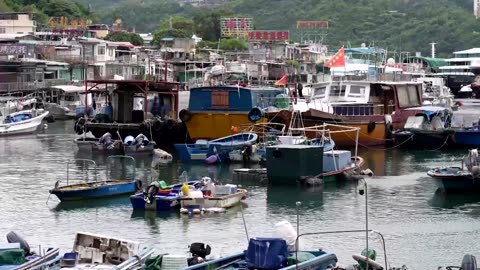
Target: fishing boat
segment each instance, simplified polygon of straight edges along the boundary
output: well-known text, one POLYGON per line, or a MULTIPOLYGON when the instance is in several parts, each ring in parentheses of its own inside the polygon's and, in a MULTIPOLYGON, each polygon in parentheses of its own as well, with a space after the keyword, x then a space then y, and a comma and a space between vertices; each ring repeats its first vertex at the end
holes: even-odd
MULTIPOLYGON (((179 114, 180 119, 184 122, 188 130, 188 134, 192 140, 197 140, 201 139, 210 140, 231 135, 231 127, 243 125, 251 123, 248 115, 250 110, 255 107, 266 108, 270 106, 274 106, 277 101, 276 97, 281 94, 285 93, 284 89, 266 86, 240 85, 237 80, 229 82, 228 80, 222 80, 221 84, 210 86, 195 87, 190 89, 190 95, 189 99, 188 110, 181 110, 179 114)), ((265 120, 260 117, 257 122, 261 122, 265 120)))
MULTIPOLYGON (((105 180, 97 180, 96 164, 93 160, 85 159, 77 159, 72 162, 79 164, 83 164, 83 167, 87 167, 84 171, 85 175, 82 182, 73 184, 70 183, 70 161, 67 164, 67 172, 66 185, 60 186, 60 179, 55 183, 55 187, 49 191, 52 194, 56 195, 60 201, 67 201, 100 198, 133 193, 137 190, 141 188, 141 181, 132 179, 118 180, 120 179, 109 179, 108 171, 108 167, 107 167, 105 180), (92 170, 85 165, 90 164, 93 168, 93 181, 89 181, 89 171, 92 170)), ((128 160, 133 163, 133 175, 135 175, 135 158, 128 156, 111 156, 107 158, 107 165, 112 159, 128 160)))
POLYGON ((23 109, 26 103, 28 107, 30 102, 24 103, 21 99, 14 99, 14 100, 18 106, 14 107, 12 102, 12 98, 0 100, 1 104, 0 105, 0 136, 23 134, 31 133, 35 132, 41 123, 44 118, 48 116, 49 112, 42 109, 38 109, 34 108, 30 109, 23 109))
POLYGON ((434 179, 439 189, 447 193, 461 193, 478 192, 480 189, 480 164, 478 156, 478 149, 472 149, 462 161, 461 166, 457 167, 454 166, 450 167, 439 167, 429 170, 426 174, 434 179))
POLYGON ((180 212, 185 214, 192 213, 201 213, 202 210, 211 209, 225 209, 230 208, 241 203, 241 200, 245 199, 247 195, 247 191, 243 189, 238 189, 236 185, 227 184, 225 185, 215 185, 209 177, 203 177, 201 185, 205 187, 200 190, 196 189, 183 188, 179 198, 181 208, 180 212))
POLYGON ((219 162, 221 157, 216 155, 221 150, 226 156, 231 150, 241 149, 243 146, 256 143, 258 136, 257 134, 249 132, 244 132, 235 134, 221 138, 209 141, 205 140, 198 140, 193 144, 174 144, 181 161, 185 162, 196 161, 205 161, 210 164, 214 163, 219 162), (206 159, 212 156, 216 157, 209 160, 206 159))
POLYGON ((330 269, 336 265, 338 260, 335 254, 320 250, 314 251, 301 251, 293 252, 288 250, 287 242, 283 239, 279 238, 251 238, 247 250, 233 255, 191 266, 185 269, 188 270, 226 269, 278 269, 287 270, 299 269, 303 270, 310 269, 314 269, 323 270, 330 269))
POLYGON ((423 112, 416 115, 408 117, 403 129, 394 131, 392 135, 396 144, 405 147, 421 149, 437 149, 446 146, 453 136, 455 132, 454 130, 450 128, 451 118, 451 110, 441 107, 426 106, 422 108, 423 112))
POLYGON ((97 269, 112 270, 129 270, 140 269, 144 264, 146 259, 153 255, 154 249, 147 247, 141 247, 139 242, 82 232, 76 234, 72 251, 66 253, 62 256, 54 260, 50 261, 48 265, 50 270, 68 269, 73 270, 97 269))
POLYGON ((94 98, 91 93, 85 94, 86 90, 84 86, 68 85, 59 85, 55 86, 50 86, 46 88, 42 88, 37 90, 36 96, 42 99, 45 108, 50 111, 51 115, 58 120, 72 119, 77 118, 85 113, 85 108, 95 103, 94 98))
POLYGON ((290 185, 299 182, 308 185, 314 185, 345 180, 349 179, 351 175, 356 174, 364 163, 364 159, 358 156, 358 144, 360 128, 340 125, 328 124, 298 128, 290 127, 289 129, 292 133, 299 132, 305 133, 307 137, 317 136, 324 143, 307 145, 305 144, 280 144, 267 147, 266 172, 268 179, 271 184, 285 184, 290 185), (354 153, 348 150, 336 150, 332 147, 333 137, 341 133, 348 133, 356 141, 354 153))
POLYGON ((456 147, 470 147, 474 148, 480 146, 480 121, 466 122, 462 115, 452 115, 452 121, 451 126, 455 131, 453 137, 453 141, 456 147))
POLYGON ((0 270, 18 270, 41 269, 47 262, 56 258, 59 254, 59 248, 49 248, 43 251, 41 247, 39 249, 39 254, 35 254, 34 250, 31 250, 29 244, 17 234, 12 231, 7 234, 7 238, 8 244, 0 244, 0 270))
MULTIPOLYGON (((156 181, 151 184, 143 191, 129 197, 133 208, 136 209, 148 210, 163 211, 167 211, 179 208, 180 204, 178 199, 180 196, 179 194, 184 183, 180 183, 172 185, 167 185, 165 181, 156 181)), ((200 181, 189 181, 185 183, 193 189, 197 189, 200 181)))

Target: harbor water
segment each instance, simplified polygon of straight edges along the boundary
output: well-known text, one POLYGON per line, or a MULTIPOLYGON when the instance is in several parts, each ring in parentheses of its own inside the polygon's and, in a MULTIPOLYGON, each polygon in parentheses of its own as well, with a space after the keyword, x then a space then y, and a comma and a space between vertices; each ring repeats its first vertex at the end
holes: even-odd
MULTIPOLYGON (((106 157, 87 153, 79 153, 73 141, 73 122, 67 121, 48 124, 48 128, 36 135, 0 138, 0 235, 13 230, 25 237, 32 247, 58 246, 64 251, 71 249, 76 231, 83 231, 139 241, 156 248, 157 253, 186 254, 189 243, 202 242, 212 245, 212 254, 223 255, 241 251, 247 247, 247 237, 264 236, 272 236, 275 223, 285 220, 297 225, 297 201, 301 202, 298 212, 299 216, 300 233, 340 230, 365 230, 365 197, 358 194, 356 184, 349 183, 312 189, 296 188, 272 188, 253 180, 237 183, 249 190, 249 195, 243 206, 230 209, 225 213, 221 213, 190 217, 175 212, 163 213, 133 211, 127 196, 95 201, 63 204, 48 193, 56 181, 66 179, 67 160, 83 158, 92 159, 97 162, 99 176, 104 176, 106 157), (246 234, 242 212, 247 230, 246 234)), ((369 227, 382 233, 385 237, 388 260, 392 266, 406 265, 410 269, 435 269, 439 266, 460 265, 463 255, 468 253, 480 256, 480 243, 477 238, 480 228, 480 195, 447 195, 437 192, 434 183, 426 174, 429 168, 445 165, 458 165, 466 150, 415 151, 396 148, 386 150, 378 148, 361 149, 361 155, 375 176, 367 178, 368 186, 368 213, 369 227)), ((202 164, 196 165, 170 164, 151 171, 151 159, 143 158, 136 161, 136 175, 146 183, 153 178, 158 178, 171 182, 180 179, 183 172, 193 179, 208 175, 223 183, 232 183, 232 171, 241 165, 207 167, 202 164)), ((323 249, 336 253, 343 265, 353 263, 352 254, 361 252, 365 247, 365 233, 360 233, 318 235, 301 238, 301 245, 307 249, 323 249)), ((382 247, 376 234, 370 234, 369 245, 383 255, 382 247)), ((472 104, 464 109, 466 113, 475 112, 478 105, 472 104)), ((376 260, 384 261, 382 256, 376 260)))

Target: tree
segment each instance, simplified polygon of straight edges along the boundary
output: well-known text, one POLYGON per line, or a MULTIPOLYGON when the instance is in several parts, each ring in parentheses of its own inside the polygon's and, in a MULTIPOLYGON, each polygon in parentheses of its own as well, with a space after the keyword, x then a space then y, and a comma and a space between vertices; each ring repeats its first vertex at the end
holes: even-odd
POLYGON ((186 33, 193 35, 195 32, 195 28, 194 21, 191 20, 182 16, 173 16, 163 20, 160 24, 159 29, 162 30, 176 29, 184 31, 186 33))
POLYGON ((12 12, 13 10, 4 0, 0 0, 0 12, 12 12))
POLYGON ((169 37, 174 38, 191 38, 194 33, 194 22, 191 20, 181 16, 175 16, 164 19, 160 24, 159 30, 154 33, 154 37, 152 43, 157 46, 160 46, 163 38, 169 37))
POLYGON ((222 50, 245 50, 249 48, 244 40, 236 39, 221 39, 220 41, 219 48, 222 50))
POLYGON ((220 39, 221 31, 221 17, 226 17, 233 15, 234 13, 233 11, 227 8, 222 8, 208 9, 203 9, 196 12, 193 17, 193 21, 195 25, 195 31, 198 35, 204 39, 212 41, 217 41, 220 39))
POLYGON ((139 46, 143 45, 144 41, 139 35, 135 33, 119 32, 111 32, 103 39, 116 42, 129 42, 135 46, 139 46))
POLYGON ((48 22, 48 16, 41 11, 33 4, 25 6, 19 11, 31 13, 33 14, 33 20, 35 20, 38 26, 46 26, 48 22))
POLYGON ((84 15, 77 5, 72 0, 72 2, 65 0, 40 0, 39 6, 43 11, 47 15, 51 17, 63 17, 61 16, 72 18, 77 18, 84 17, 84 15))

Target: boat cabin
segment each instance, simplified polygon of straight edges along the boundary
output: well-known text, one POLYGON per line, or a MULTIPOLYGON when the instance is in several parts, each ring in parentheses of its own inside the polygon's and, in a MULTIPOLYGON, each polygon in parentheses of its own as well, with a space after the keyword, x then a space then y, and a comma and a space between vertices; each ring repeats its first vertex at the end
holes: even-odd
POLYGON ((337 115, 350 116, 361 116, 390 114, 395 111, 420 106, 422 105, 422 84, 419 82, 379 82, 357 81, 336 81, 332 82, 325 82, 314 84, 310 87, 308 92, 304 94, 305 100, 309 109, 319 110, 337 115))
POLYGON ((49 103, 57 104, 61 106, 69 109, 75 115, 84 111, 85 105, 92 106, 93 100, 92 94, 89 92, 85 98, 85 87, 81 86, 71 85, 59 85, 57 86, 53 86, 37 90, 37 97, 41 98, 44 102, 49 103))
MULTIPOLYGON (((96 86, 105 85, 105 94, 107 106, 97 113, 103 114, 107 114, 109 119, 106 122, 127 123, 134 123, 139 124, 148 119, 159 117, 162 119, 176 119, 178 112, 178 92, 180 84, 175 82, 153 81, 119 80, 92 80, 85 83, 96 86)), ((88 87, 86 91, 91 91, 92 87, 88 87)))
POLYGON ((223 111, 242 112, 248 113, 254 107, 266 108, 270 106, 275 106, 276 96, 285 93, 285 90, 279 88, 265 87, 246 87, 226 85, 221 85, 217 86, 192 88, 190 91, 189 108, 190 112, 198 112, 215 111, 219 112, 223 111))

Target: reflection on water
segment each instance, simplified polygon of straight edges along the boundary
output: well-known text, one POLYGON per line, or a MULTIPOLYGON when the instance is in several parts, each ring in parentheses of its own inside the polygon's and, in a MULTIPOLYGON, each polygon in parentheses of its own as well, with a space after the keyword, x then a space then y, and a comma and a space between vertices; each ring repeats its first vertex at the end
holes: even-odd
MULTIPOLYGON (((354 182, 307 189, 299 187, 280 188, 261 185, 256 179, 244 179, 238 183, 250 191, 244 206, 230 209, 225 213, 213 213, 196 216, 181 215, 176 211, 162 213, 132 210, 128 196, 92 201, 61 203, 53 196, 45 203, 56 180, 66 180, 66 165, 69 160, 81 158, 92 159, 97 163, 98 178, 106 177, 107 157, 99 154, 78 152, 71 135, 47 135, 64 133, 72 134, 73 123, 68 122, 51 123, 43 136, 28 136, 0 138, 0 189, 2 221, 0 225, 0 233, 15 230, 22 234, 33 246, 38 244, 57 246, 65 250, 71 249, 74 234, 78 231, 87 231, 135 240, 155 247, 159 253, 184 253, 192 242, 205 242, 212 246, 214 254, 223 255, 240 251, 247 246, 244 218, 249 236, 272 236, 274 224, 285 219, 295 224, 299 213, 300 232, 361 229, 365 228, 365 197, 358 194, 354 182), (298 212, 295 205, 297 201, 302 202, 298 212)), ((368 190, 369 226, 385 234, 390 262, 396 266, 405 264, 411 269, 432 269, 438 266, 458 263, 466 252, 477 255, 480 245, 476 238, 480 229, 480 197, 473 195, 452 196, 434 192, 437 188, 425 172, 432 167, 446 165, 457 165, 465 151, 417 151, 397 149, 386 151, 375 149, 364 149, 359 153, 365 160, 366 166, 374 171, 375 176, 367 179, 368 190)), ((126 177, 132 174, 147 183, 154 179, 161 179, 171 183, 179 181, 184 171, 192 180, 207 176, 223 183, 232 183, 232 169, 241 168, 242 164, 214 166, 177 164, 163 165, 159 169, 151 170, 151 157, 135 159, 135 169, 113 164, 111 177, 126 177)), ((344 264, 352 262, 351 253, 358 253, 364 248, 365 240, 362 235, 323 235, 304 239, 303 244, 308 248, 322 248, 335 252, 344 264)), ((82 166, 75 166, 71 176, 80 179, 85 178, 82 166)), ((371 238, 371 245, 380 253, 381 247, 377 239, 371 238)))
MULTIPOLYGON (((118 206, 127 206, 130 204, 129 195, 120 195, 122 196, 117 196, 106 199, 95 199, 79 201, 70 201, 58 202, 51 210, 59 212, 64 211, 68 212, 69 211, 82 211, 82 209, 105 208, 114 208, 118 206)), ((49 204, 49 206, 56 203, 57 200, 53 199, 49 204)))

